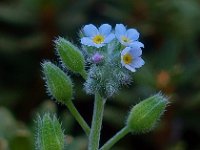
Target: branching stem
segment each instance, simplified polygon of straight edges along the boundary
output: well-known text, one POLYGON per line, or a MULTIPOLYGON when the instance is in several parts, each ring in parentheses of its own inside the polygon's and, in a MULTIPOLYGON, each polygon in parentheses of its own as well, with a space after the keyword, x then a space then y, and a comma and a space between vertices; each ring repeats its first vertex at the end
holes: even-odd
POLYGON ((68 101, 67 104, 67 106, 69 110, 74 117, 83 129, 85 132, 88 137, 90 133, 90 128, 83 118, 77 110, 73 103, 71 102, 73 101, 68 101))
POLYGON ((108 150, 116 143, 122 138, 130 132, 129 128, 127 126, 123 128, 117 133, 108 141, 99 149, 101 150, 108 150))

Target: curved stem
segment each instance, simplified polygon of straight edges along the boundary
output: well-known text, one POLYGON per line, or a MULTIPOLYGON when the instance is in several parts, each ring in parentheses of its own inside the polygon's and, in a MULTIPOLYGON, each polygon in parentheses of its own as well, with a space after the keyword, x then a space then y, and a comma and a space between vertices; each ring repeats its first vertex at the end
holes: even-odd
POLYGON ((80 73, 84 80, 85 79, 86 81, 87 77, 87 72, 84 70, 80 73))
POLYGON ((67 106, 69 110, 74 117, 83 129, 85 132, 88 137, 90 133, 90 127, 88 125, 77 110, 73 103, 71 102, 73 101, 68 101, 67 104, 67 106))
POLYGON ((104 109, 105 99, 104 99, 97 93, 96 92, 95 97, 94 107, 93 116, 91 130, 89 138, 89 145, 88 150, 97 150, 99 149, 100 133, 102 124, 103 114, 104 109))
POLYGON ((123 128, 117 133, 108 141, 99 149, 101 150, 108 150, 116 143, 122 138, 130 132, 129 128, 127 126, 123 128))

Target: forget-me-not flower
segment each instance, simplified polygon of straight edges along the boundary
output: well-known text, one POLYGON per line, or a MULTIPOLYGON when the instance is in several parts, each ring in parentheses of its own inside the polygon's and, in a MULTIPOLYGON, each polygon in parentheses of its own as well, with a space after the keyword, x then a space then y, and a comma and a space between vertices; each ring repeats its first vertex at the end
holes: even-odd
POLYGON ((142 51, 140 47, 126 47, 123 51, 122 49, 121 56, 121 62, 122 66, 126 67, 129 70, 133 72, 137 71, 136 70, 136 68, 139 68, 144 65, 145 62, 144 61, 141 57, 142 53, 142 51))
POLYGON ((140 47, 144 47, 143 43, 142 43, 138 41, 137 41, 139 37, 139 32, 135 29, 131 28, 133 29, 130 29, 126 30, 126 27, 122 24, 116 24, 115 31, 116 38, 118 39, 121 44, 126 46, 133 47, 137 46, 140 47))
POLYGON ((115 36, 112 32, 111 34, 112 27, 108 24, 103 24, 98 28, 91 24, 87 25, 85 25, 83 29, 83 34, 84 32, 85 37, 81 38, 81 43, 88 46, 93 46, 99 48, 112 41, 115 37, 115 36))

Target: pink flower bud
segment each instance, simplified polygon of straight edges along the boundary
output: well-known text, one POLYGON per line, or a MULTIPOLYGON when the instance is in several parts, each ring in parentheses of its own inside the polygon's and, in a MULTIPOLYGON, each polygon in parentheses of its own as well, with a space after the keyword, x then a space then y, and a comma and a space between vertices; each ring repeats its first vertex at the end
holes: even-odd
POLYGON ((104 57, 104 56, 98 53, 96 53, 92 56, 92 60, 94 63, 98 63, 101 62, 104 57))

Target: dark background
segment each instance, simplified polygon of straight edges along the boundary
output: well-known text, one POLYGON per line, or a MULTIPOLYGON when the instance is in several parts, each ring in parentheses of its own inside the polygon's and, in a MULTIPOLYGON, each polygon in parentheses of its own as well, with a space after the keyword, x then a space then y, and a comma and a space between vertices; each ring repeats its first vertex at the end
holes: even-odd
MULTIPOLYGON (((69 149, 75 150, 86 149, 87 141, 81 129, 68 112, 65 107, 54 103, 45 92, 44 81, 42 80, 41 61, 49 59, 59 65, 59 60, 56 56, 53 41, 58 36, 66 37, 78 45, 80 41, 77 34, 83 25, 91 23, 98 25, 105 23, 109 23, 114 27, 116 23, 122 23, 130 27, 136 28, 140 33, 140 41, 144 43, 143 57, 146 64, 133 75, 133 82, 132 86, 124 88, 119 94, 108 101, 105 112, 102 133, 101 145, 106 141, 124 125, 127 114, 132 105, 147 97, 160 91, 169 96, 171 103, 161 121, 155 130, 147 134, 141 135, 129 135, 116 144, 113 150, 130 150, 134 149, 139 150, 145 149, 160 150, 196 150, 200 149, 200 58, 200 2, 197 0, 14 0, 1 0, 0 3, 0 150, 27 150, 32 149, 34 141, 34 122, 37 112, 41 114, 48 111, 57 113, 63 124, 69 145, 69 149)), ((80 112, 89 124, 90 124, 93 106, 93 98, 85 95, 83 88, 83 80, 76 75, 72 77, 75 84, 75 98, 74 102, 80 112)))

